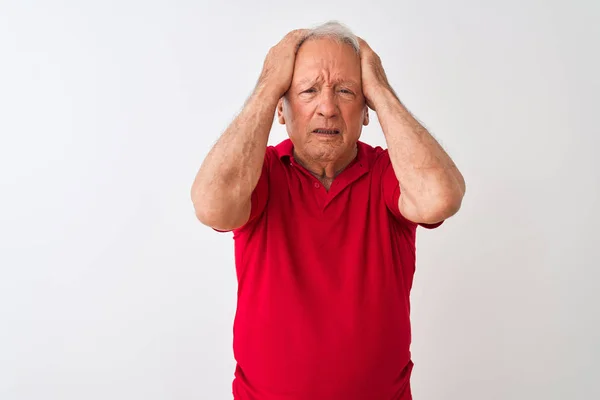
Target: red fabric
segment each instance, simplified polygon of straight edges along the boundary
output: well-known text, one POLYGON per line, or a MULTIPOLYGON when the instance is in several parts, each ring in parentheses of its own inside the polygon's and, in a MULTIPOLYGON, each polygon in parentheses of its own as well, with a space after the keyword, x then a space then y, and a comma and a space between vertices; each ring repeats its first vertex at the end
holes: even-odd
MULTIPOLYGON (((410 351, 411 338, 409 297, 415 266, 415 236, 417 225, 405 219, 398 210, 399 187, 387 151, 359 142, 357 158, 334 180, 329 192, 306 170, 293 159, 292 142, 288 139, 274 147, 267 147, 262 175, 252 197, 252 210, 249 222, 234 232, 236 267, 238 282, 238 301, 234 327, 234 353, 237 363, 233 385, 235 400, 411 400, 409 378, 413 367, 410 351)), ((441 224, 425 226, 433 229, 441 224)))

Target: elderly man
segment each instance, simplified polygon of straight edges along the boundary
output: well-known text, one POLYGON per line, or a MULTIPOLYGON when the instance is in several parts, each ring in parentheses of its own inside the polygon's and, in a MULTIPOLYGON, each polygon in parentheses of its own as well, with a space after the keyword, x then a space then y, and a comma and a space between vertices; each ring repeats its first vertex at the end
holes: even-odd
POLYGON ((198 220, 218 231, 233 231, 238 285, 238 301, 234 327, 234 352, 237 364, 232 387, 235 400, 411 400, 410 383, 411 372, 409 298, 415 265, 415 235, 417 227, 434 228, 458 211, 465 191, 464 178, 444 150, 402 104, 389 84, 380 59, 366 43, 335 21, 311 30, 293 30, 269 51, 255 89, 242 110, 207 155, 192 186, 192 198, 198 220), (369 123, 369 108, 377 113, 387 144, 387 150, 359 142, 362 126, 369 123), (275 146, 266 146, 275 113, 280 123, 285 125, 290 138, 275 146))

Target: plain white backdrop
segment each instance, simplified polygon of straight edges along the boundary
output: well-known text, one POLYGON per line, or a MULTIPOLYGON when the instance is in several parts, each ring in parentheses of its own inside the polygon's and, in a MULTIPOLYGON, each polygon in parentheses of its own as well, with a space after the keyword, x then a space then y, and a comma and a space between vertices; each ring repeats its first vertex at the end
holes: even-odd
MULTIPOLYGON (((414 400, 598 399, 600 366, 600 211, 599 113, 600 69, 600 4, 596 1, 321 1, 59 1, 3 0, 0 9, 0 400, 230 399, 234 365, 231 346, 236 287, 231 234, 218 234, 196 222, 189 194, 194 176, 208 150, 240 109, 255 84, 267 51, 290 30, 336 19, 348 25, 379 53, 391 82, 402 100, 445 147, 466 177, 467 192, 461 212, 436 231, 418 231, 417 270, 412 296, 414 374, 412 380, 414 400)), ((386 145, 375 117, 360 139, 372 145, 386 145)), ((286 138, 284 127, 274 124, 271 145, 286 138)))

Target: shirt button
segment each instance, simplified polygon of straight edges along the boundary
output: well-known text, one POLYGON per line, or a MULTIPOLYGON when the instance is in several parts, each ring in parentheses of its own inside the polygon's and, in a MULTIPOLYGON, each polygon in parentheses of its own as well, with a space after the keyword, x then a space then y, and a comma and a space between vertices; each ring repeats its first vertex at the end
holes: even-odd
POLYGON ((314 185, 315 188, 318 189, 320 188, 320 184, 315 182, 314 185))

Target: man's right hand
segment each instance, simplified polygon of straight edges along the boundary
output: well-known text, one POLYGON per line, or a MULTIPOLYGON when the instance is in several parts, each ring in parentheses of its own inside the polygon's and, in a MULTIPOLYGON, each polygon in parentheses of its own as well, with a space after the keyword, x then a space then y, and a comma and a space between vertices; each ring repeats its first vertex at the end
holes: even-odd
POLYGON ((300 44, 305 38, 309 30, 303 29, 290 31, 278 44, 277 44, 270 49, 266 57, 260 77, 258 81, 257 88, 264 89, 271 91, 276 95, 278 99, 284 95, 290 87, 293 75, 296 54, 300 44))

